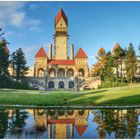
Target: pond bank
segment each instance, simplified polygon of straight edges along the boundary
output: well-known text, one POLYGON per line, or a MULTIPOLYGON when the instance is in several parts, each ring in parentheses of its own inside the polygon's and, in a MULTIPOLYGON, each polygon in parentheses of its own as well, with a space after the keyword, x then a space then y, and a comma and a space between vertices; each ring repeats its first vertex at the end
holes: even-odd
POLYGON ((29 105, 0 105, 0 108, 26 108, 35 109, 33 108, 38 109, 140 109, 140 104, 138 105, 132 105, 120 106, 122 105, 118 106, 43 106, 29 105))

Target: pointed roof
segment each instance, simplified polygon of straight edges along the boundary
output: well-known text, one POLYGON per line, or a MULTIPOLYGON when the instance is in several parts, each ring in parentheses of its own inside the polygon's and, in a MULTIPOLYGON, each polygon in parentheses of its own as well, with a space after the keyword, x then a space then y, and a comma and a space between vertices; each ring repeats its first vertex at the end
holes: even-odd
POLYGON ((76 126, 76 129, 79 135, 82 136, 85 131, 86 131, 87 127, 88 126, 81 126, 83 127, 79 126, 76 126))
POLYGON ((83 50, 84 49, 80 48, 79 49, 75 57, 76 58, 88 58, 86 54, 83 50))
POLYGON ((62 8, 61 7, 56 17, 55 18, 55 26, 59 21, 62 16, 65 21, 68 26, 68 20, 62 8))
POLYGON ((35 58, 42 58, 47 57, 47 55, 43 47, 41 47, 37 53, 36 52, 35 58))

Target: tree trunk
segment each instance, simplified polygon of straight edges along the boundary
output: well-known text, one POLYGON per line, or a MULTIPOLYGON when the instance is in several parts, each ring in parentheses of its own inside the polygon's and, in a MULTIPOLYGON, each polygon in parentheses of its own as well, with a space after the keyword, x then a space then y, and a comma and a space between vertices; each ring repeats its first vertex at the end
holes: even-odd
POLYGON ((121 83, 122 81, 122 58, 121 60, 121 83))

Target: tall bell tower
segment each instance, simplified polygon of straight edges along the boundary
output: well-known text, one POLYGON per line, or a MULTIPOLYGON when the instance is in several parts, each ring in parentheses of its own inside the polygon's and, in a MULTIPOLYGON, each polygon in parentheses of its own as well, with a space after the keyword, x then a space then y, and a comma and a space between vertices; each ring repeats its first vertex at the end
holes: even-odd
POLYGON ((62 8, 61 8, 56 17, 55 18, 55 27, 54 42, 54 59, 57 60, 68 60, 68 21, 67 17, 66 17, 64 12, 62 8))

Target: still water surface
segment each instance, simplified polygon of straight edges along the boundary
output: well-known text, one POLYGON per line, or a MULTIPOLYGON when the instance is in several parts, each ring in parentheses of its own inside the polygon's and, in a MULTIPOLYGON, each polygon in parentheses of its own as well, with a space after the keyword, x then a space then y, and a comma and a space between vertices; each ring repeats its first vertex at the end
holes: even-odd
POLYGON ((102 138, 140 138, 140 109, 116 110, 102 110, 104 109, 98 110, 64 110, 52 109, 48 110, 44 109, 0 109, 0 138, 6 138, 10 139, 19 138, 33 138, 31 139, 38 138, 55 138, 53 139, 60 138, 102 138))

